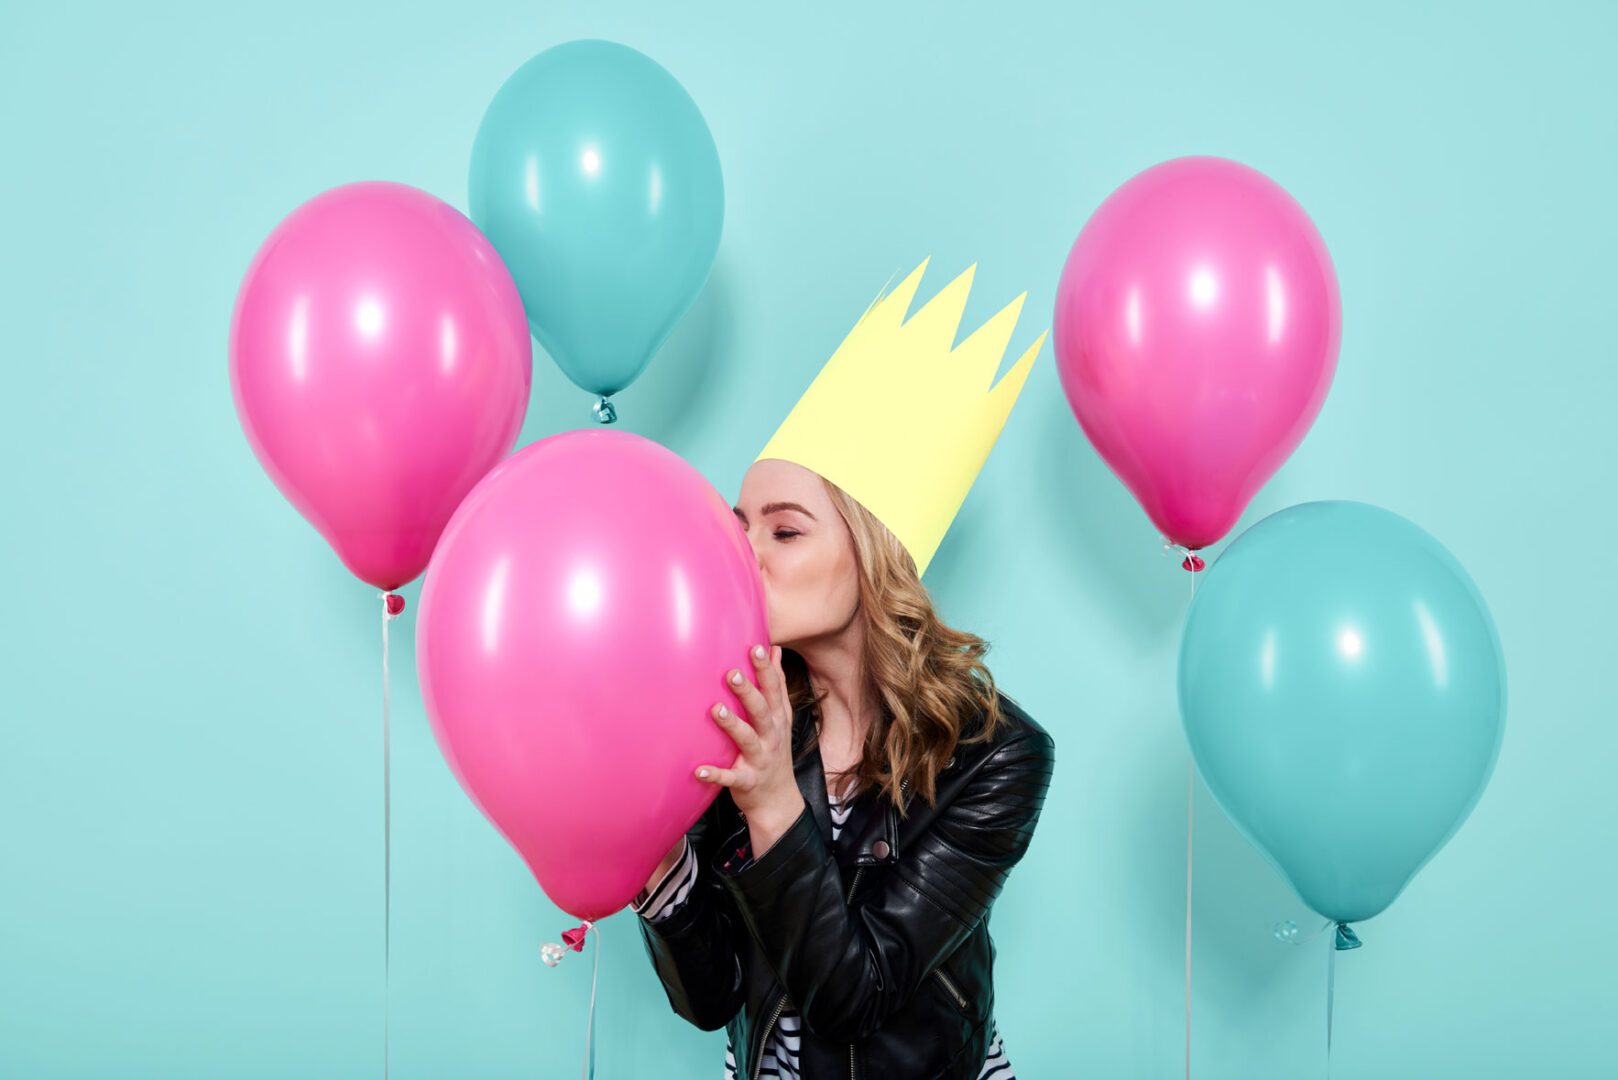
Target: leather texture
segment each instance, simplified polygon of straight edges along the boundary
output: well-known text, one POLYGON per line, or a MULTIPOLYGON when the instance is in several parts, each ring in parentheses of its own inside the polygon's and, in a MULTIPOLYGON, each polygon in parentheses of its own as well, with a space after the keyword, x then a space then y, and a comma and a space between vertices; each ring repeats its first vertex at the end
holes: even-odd
MULTIPOLYGON (((992 1027, 994 946, 988 932, 987 913, 1032 838, 1054 770, 1054 739, 1004 693, 999 694, 1005 720, 991 741, 959 746, 937 778, 938 797, 934 807, 906 792, 907 819, 877 790, 857 796, 835 846, 819 749, 806 753, 794 770, 807 807, 768 851, 754 859, 744 818, 725 789, 687 834, 698 861, 698 879, 680 909, 656 924, 640 918, 643 939, 675 1012, 705 1031, 727 1026, 741 1077, 751 1078, 779 1011, 792 1005, 802 1017, 799 1063, 803 1078, 976 1078, 987 1054, 992 1027)), ((794 718, 794 756, 814 732, 812 709, 799 709, 794 718)), ((962 735, 975 732, 982 718, 974 716, 962 735)))

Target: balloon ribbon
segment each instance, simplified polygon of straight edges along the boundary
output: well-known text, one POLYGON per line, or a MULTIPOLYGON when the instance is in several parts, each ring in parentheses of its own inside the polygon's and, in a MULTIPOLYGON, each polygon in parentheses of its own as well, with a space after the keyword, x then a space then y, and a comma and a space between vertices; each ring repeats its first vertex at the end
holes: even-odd
POLYGON ((547 965, 553 967, 564 957, 567 949, 581 953, 586 938, 590 930, 596 930, 596 947, 593 952, 592 982, 585 1037, 585 1051, 584 1080, 593 1080, 595 1065, 594 1045, 592 1039, 593 1022, 596 1000, 597 978, 599 970, 599 927, 590 920, 586 920, 578 927, 566 930, 561 935, 566 947, 555 943, 546 943, 541 950, 542 958, 547 965))
POLYGON ((383 601, 382 616, 382 746, 384 857, 384 1080, 388 1077, 390 1068, 389 1051, 390 1003, 391 905, 391 802, 389 658, 389 622, 405 608, 404 598, 390 591, 384 591, 378 594, 383 601))
MULTIPOLYGON (((1186 861, 1185 981, 1185 1075, 1187 1080, 1191 1077, 1192 988, 1192 899, 1194 839, 1193 835, 1194 817, 1195 768, 1193 759, 1188 756, 1187 765, 1187 836, 1186 861)), ((1178 552, 1183 556, 1181 567, 1192 574, 1191 581, 1190 599, 1194 604, 1197 586, 1196 574, 1206 569, 1206 562, 1192 550, 1164 538, 1163 553, 1178 552)))
POLYGON ((1362 947, 1362 943, 1351 927, 1345 922, 1336 922, 1332 948, 1328 951, 1326 1009, 1326 1043, 1327 1075, 1330 1079, 1334 1000, 1335 958, 1336 952, 1362 947))
POLYGON ((1335 952, 1359 948, 1362 944, 1356 933, 1347 923, 1327 918, 1322 926, 1306 937, 1299 937, 1298 927, 1292 919, 1276 924, 1274 932, 1277 939, 1287 944, 1298 945, 1314 940, 1329 929, 1334 931, 1328 952, 1326 975, 1326 1073, 1329 1080, 1331 1072, 1331 1057, 1333 1029, 1335 975, 1335 952))

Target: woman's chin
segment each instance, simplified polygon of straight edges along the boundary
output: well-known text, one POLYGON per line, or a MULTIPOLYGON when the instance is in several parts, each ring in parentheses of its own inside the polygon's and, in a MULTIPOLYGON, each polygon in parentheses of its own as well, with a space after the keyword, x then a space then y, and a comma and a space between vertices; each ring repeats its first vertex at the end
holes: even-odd
POLYGON ((779 631, 785 629, 783 622, 779 619, 767 607, 766 612, 766 631, 768 644, 785 646, 784 639, 785 635, 779 631))

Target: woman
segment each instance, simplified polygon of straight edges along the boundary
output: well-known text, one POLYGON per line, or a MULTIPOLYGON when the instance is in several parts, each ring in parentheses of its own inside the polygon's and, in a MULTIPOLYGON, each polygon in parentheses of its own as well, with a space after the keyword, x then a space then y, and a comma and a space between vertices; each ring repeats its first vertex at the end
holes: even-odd
POLYGON ((792 461, 762 457, 748 470, 735 511, 759 560, 774 648, 752 650, 752 673, 726 673, 749 714, 743 719, 716 705, 712 718, 734 739, 739 755, 732 768, 703 765, 698 778, 722 787, 711 807, 665 859, 635 902, 647 947, 675 1012, 704 1030, 728 1028, 725 1077, 1009 1078, 1013 1075, 993 1019, 993 947, 987 929, 989 908, 1031 839, 1053 771, 1054 740, 996 687, 982 660, 987 643, 939 622, 910 551, 869 509, 814 471, 792 461))

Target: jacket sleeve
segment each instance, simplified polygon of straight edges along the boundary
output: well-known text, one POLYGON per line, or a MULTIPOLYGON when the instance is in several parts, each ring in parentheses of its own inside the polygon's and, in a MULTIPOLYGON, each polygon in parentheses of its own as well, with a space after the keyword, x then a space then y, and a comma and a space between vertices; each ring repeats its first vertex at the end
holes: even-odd
POLYGON ((637 918, 646 947, 674 1011, 702 1030, 715 1030, 726 1025, 744 1003, 740 958, 736 942, 742 926, 733 901, 706 866, 724 838, 715 835, 719 800, 728 797, 722 792, 687 833, 688 857, 669 874, 643 907, 650 907, 653 899, 666 899, 656 912, 637 918), (675 874, 689 863, 695 875, 682 899, 659 896, 675 874))
POLYGON ((985 916, 1030 842, 1054 769, 1054 742, 1046 732, 1026 731, 995 749, 935 820, 904 852, 856 911, 848 908, 840 869, 808 808, 762 856, 712 867, 810 1030, 828 1039, 853 1040, 870 1035, 913 996, 927 976, 967 938, 985 916))

